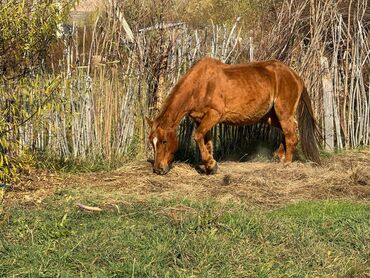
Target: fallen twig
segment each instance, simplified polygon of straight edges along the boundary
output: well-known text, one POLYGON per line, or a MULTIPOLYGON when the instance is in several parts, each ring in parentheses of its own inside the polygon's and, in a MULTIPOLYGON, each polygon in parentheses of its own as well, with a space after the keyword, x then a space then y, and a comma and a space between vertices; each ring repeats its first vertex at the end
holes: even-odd
POLYGON ((87 206, 80 203, 78 203, 77 206, 82 209, 90 211, 98 212, 102 211, 102 209, 98 207, 87 206))

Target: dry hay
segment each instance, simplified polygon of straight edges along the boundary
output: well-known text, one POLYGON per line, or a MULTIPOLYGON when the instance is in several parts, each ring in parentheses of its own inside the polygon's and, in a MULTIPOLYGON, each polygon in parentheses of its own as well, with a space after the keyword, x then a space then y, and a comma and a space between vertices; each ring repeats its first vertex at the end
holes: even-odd
POLYGON ((277 206, 288 203, 305 200, 340 199, 344 198, 359 201, 370 201, 370 151, 365 150, 354 152, 349 152, 324 159, 323 165, 319 167, 309 163, 295 162, 285 168, 281 163, 271 162, 248 162, 244 163, 232 162, 224 162, 219 164, 219 171, 216 175, 210 176, 199 174, 192 166, 182 163, 176 164, 167 176, 160 176, 153 174, 151 164, 147 162, 138 162, 130 163, 119 169, 112 172, 54 175, 37 173, 30 177, 20 185, 7 192, 5 203, 11 204, 23 200, 35 202, 40 202, 56 190, 62 188, 81 188, 88 187, 92 190, 97 187, 114 196, 129 196, 134 195, 141 199, 156 197, 163 198, 186 198, 201 199, 214 198, 222 202, 230 200, 256 205, 268 206, 277 206))

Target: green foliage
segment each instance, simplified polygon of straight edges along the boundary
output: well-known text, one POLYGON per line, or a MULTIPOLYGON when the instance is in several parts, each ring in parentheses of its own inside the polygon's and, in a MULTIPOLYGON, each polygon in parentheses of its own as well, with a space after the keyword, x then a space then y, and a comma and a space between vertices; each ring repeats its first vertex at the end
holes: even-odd
POLYGON ((0 182, 12 182, 17 180, 20 171, 27 172, 29 167, 33 165, 33 157, 23 150, 14 151, 19 148, 19 141, 7 141, 5 137, 0 137, 0 182))
POLYGON ((62 1, 52 0, 53 1, 17 0, 0 1, 0 68, 5 78, 13 78, 28 73, 41 65, 46 56, 46 52, 51 42, 56 39, 57 35, 58 25, 64 20, 75 1, 66 0, 62 1))
POLYGON ((17 173, 31 164, 33 157, 29 156, 19 140, 20 127, 39 114, 46 99, 55 88, 53 82, 45 86, 38 76, 31 77, 42 69, 48 47, 57 37, 58 25, 64 20, 75 1, 42 1, 8 0, 0 2, 0 101, 0 181, 10 182, 17 178, 17 173))
MULTIPOLYGON (((103 212, 94 214, 78 210, 74 205, 76 201, 93 205, 102 202, 103 191, 91 193, 91 188, 78 190, 64 189, 57 192, 40 207, 16 207, 5 213, 1 233, 4 240, 0 242, 0 276, 37 276, 166 277, 328 277, 332 276, 349 277, 365 277, 369 267, 369 204, 358 204, 347 202, 326 201, 291 205, 271 212, 259 209, 247 209, 239 204, 221 204, 214 201, 168 200, 135 201, 130 197, 114 205, 107 205, 103 212)), ((105 201, 112 202, 115 197, 108 194, 105 201)))
POLYGON ((76 159, 61 157, 56 155, 52 155, 44 152, 38 152, 35 154, 36 166, 39 168, 68 173, 85 172, 111 171, 120 167, 124 164, 128 162, 128 157, 120 157, 116 156, 111 159, 108 159, 104 157, 92 157, 89 159, 76 159))
MULTIPOLYGON (((0 96, 3 101, 0 104, 0 181, 7 182, 11 182, 16 180, 19 172, 27 171, 30 166, 34 165, 33 157, 22 144, 20 138, 21 128, 25 125, 32 122, 36 117, 49 108, 51 100, 55 98, 55 92, 59 89, 60 79, 58 76, 50 81, 39 76, 31 78, 25 78, 15 81, 13 80, 5 82, 3 81, 0 87, 0 96)), ((37 124, 33 126, 37 129, 37 124)))

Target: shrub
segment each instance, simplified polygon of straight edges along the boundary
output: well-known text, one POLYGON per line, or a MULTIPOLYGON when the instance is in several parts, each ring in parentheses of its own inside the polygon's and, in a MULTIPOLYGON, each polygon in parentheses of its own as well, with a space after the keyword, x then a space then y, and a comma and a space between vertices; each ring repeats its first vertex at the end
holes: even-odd
POLYGON ((60 1, 8 0, 0 2, 0 99, 4 107, 0 113, 0 181, 7 182, 14 180, 21 169, 27 168, 32 160, 30 156, 26 155, 26 149, 22 147, 18 139, 19 127, 36 115, 42 104, 28 98, 33 82, 27 79, 42 71, 48 47, 56 39, 59 25, 66 17, 76 1, 68 0, 60 1), (15 86, 22 86, 21 90, 14 94, 15 86))

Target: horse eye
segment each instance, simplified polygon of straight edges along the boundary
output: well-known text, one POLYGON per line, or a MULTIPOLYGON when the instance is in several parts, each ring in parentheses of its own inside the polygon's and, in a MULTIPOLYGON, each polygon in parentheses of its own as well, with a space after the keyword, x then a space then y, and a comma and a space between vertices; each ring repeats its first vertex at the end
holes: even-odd
POLYGON ((162 144, 166 144, 167 142, 167 140, 163 140, 162 143, 162 144))

